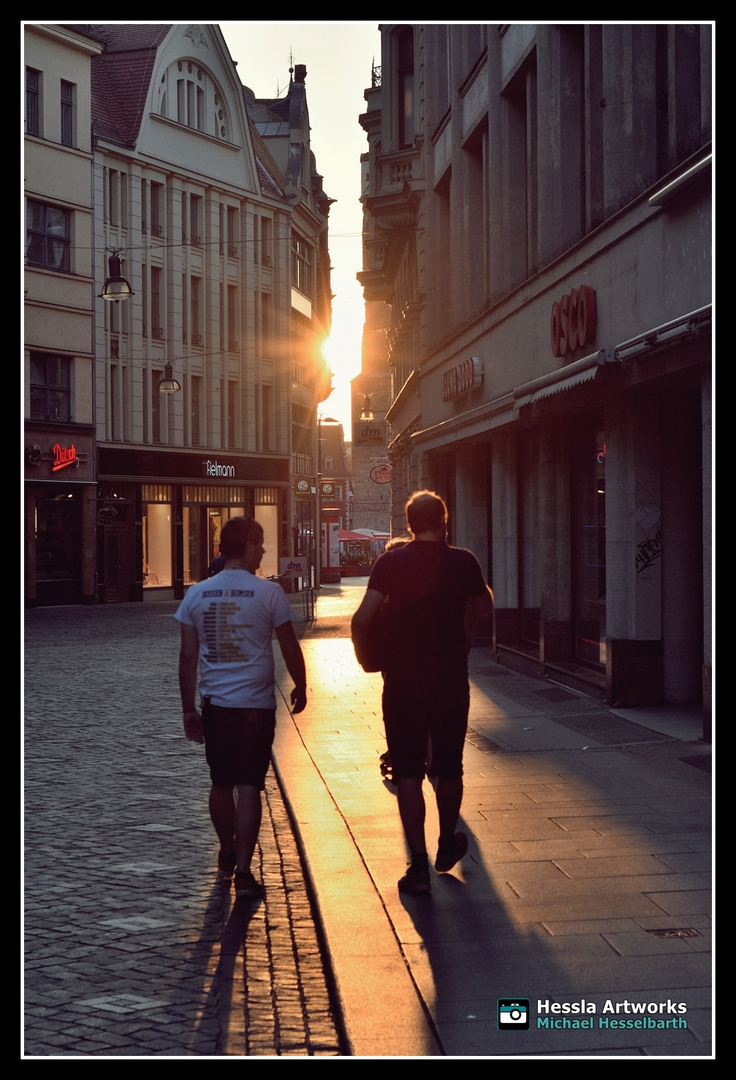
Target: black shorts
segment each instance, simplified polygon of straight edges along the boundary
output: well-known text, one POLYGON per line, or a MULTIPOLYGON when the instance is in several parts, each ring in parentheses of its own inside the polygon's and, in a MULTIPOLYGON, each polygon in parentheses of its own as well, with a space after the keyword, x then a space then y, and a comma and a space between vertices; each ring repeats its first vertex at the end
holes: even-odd
POLYGON ((420 674, 384 672, 383 715, 394 780, 412 777, 424 778, 428 736, 431 740, 432 773, 440 777, 461 777, 463 772, 462 760, 469 706, 469 684, 466 676, 458 676, 451 679, 439 680, 420 674))
POLYGON ((240 709, 215 706, 205 697, 202 708, 202 717, 206 756, 212 782, 215 786, 228 787, 239 785, 249 785, 263 790, 271 755, 271 749, 275 732, 275 709, 240 709))

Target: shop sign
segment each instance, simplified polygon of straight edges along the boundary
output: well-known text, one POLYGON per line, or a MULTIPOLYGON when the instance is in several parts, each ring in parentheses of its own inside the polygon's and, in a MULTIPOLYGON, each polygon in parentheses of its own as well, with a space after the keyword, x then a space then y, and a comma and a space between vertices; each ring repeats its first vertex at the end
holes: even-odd
POLYGON ((580 348, 593 345, 595 339, 597 320, 595 291, 590 285, 582 285, 553 303, 551 317, 551 343, 553 355, 560 358, 580 348))
POLYGON ((79 462, 74 444, 68 447, 62 447, 60 444, 56 443, 53 448, 54 459, 52 467, 52 472, 56 472, 66 467, 70 466, 79 467, 79 462))
POLYGON ((202 463, 205 465, 205 472, 207 477, 226 478, 235 478, 235 469, 234 465, 224 465, 217 462, 217 460, 211 462, 209 459, 202 463))
POLYGON ((442 402, 450 402, 481 386, 483 381, 483 372, 481 362, 478 357, 471 357, 442 375, 442 402))
POLYGON ((358 421, 353 424, 353 444, 379 443, 384 443, 386 435, 386 426, 385 421, 379 420, 372 420, 368 421, 358 421))
POLYGON ((385 464, 373 468, 370 472, 370 477, 372 481, 381 484, 391 483, 392 474, 392 466, 385 464))
POLYGON ((306 555, 299 556, 279 557, 279 574, 283 576, 288 575, 299 576, 303 577, 307 576, 309 568, 309 561, 306 555))

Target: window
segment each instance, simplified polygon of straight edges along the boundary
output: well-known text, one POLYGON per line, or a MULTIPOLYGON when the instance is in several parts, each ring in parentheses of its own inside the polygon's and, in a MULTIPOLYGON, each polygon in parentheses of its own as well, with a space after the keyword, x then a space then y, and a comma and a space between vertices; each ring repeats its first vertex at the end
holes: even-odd
POLYGON ((141 179, 141 232, 146 234, 148 226, 148 214, 147 191, 148 185, 146 179, 141 179))
POLYGON ((261 217, 260 222, 260 233, 261 265, 266 266, 271 266, 271 253, 272 219, 265 217, 261 217))
POLYGON ((199 376, 192 376, 190 387, 191 392, 190 407, 190 421, 191 443, 194 446, 200 445, 201 439, 200 430, 201 396, 202 378, 199 376))
POLYGON ((414 57, 413 30, 410 28, 403 31, 398 39, 398 100, 399 146, 403 149, 412 146, 414 139, 414 57))
POLYGON ((190 236, 189 241, 192 246, 201 246, 202 200, 200 196, 190 195, 190 236))
POLYGON ((197 277, 192 277, 190 284, 190 301, 191 339, 193 345, 202 345, 202 340, 200 322, 200 291, 201 279, 197 277))
POLYGON ((39 353, 30 353, 30 418, 34 420, 68 421, 72 420, 71 411, 71 358, 62 356, 39 353))
MULTIPOLYGON (((177 78, 177 122, 198 130, 205 130, 205 108, 204 73, 202 68, 197 68, 196 73, 197 84, 193 78, 177 78)), ((187 66, 189 76, 194 76, 194 65, 188 61, 187 66)), ((179 71, 183 73, 185 63, 179 60, 178 65, 179 71)))
POLYGON ((217 137, 226 138, 228 125, 225 113, 225 104, 210 73, 194 60, 179 59, 170 65, 162 75, 158 86, 155 110, 158 114, 186 127, 217 137))
POLYGON ((238 347, 237 286, 227 285, 227 331, 228 351, 233 352, 237 351, 238 347))
POLYGON ((508 269, 506 287, 511 288, 534 272, 538 265, 538 229, 537 103, 536 56, 532 53, 523 66, 514 76, 504 92, 506 103, 506 138, 509 151, 506 156, 507 208, 505 212, 507 265, 508 269))
POLYGON ((273 424, 272 420, 273 404, 273 388, 269 385, 263 385, 261 388, 261 408, 262 412, 261 419, 262 450, 268 451, 273 449, 273 424))
POLYGON ((151 274, 150 310, 151 326, 151 337, 160 339, 164 337, 164 332, 162 324, 161 293, 162 269, 155 267, 151 267, 151 274))
POLYGON ((236 446, 236 413, 237 391, 237 384, 233 381, 227 381, 227 418, 228 422, 227 429, 227 447, 233 450, 236 446))
POLYGON ((292 404, 292 447, 294 472, 302 474, 308 474, 312 473, 314 428, 315 423, 314 414, 304 406, 292 404))
POLYGON ((26 71, 26 134, 40 136, 40 72, 27 66, 26 71))
POLYGON ((238 232, 237 221, 237 209, 233 207, 227 207, 227 245, 228 255, 232 257, 237 257, 237 236, 238 232))
POLYGON ((163 370, 153 369, 151 371, 150 393, 151 409, 151 442, 159 445, 162 441, 162 419, 161 412, 162 402, 161 400, 164 395, 158 390, 158 386, 164 375, 163 370))
POLYGON ((263 357, 273 356, 272 344, 271 325, 271 296, 267 293, 261 293, 261 320, 260 324, 261 336, 261 353, 263 357))
POLYGON ((61 92, 60 96, 61 114, 61 141, 63 145, 70 146, 74 146, 74 84, 61 79, 61 92))
POLYGON ((63 209, 34 201, 28 199, 27 236, 27 254, 28 262, 35 265, 68 272, 70 268, 70 213, 63 209))
POLYGON ((292 285, 306 296, 311 296, 312 288, 312 250, 305 240, 297 232, 292 232, 292 242, 291 246, 292 258, 292 285))
POLYGON ((107 219, 111 225, 117 226, 119 222, 120 188, 120 175, 118 171, 109 169, 108 174, 107 199, 107 219))
POLYGON ((152 236, 163 236, 163 210, 162 206, 163 194, 163 185, 151 181, 150 187, 151 207, 150 223, 152 236))

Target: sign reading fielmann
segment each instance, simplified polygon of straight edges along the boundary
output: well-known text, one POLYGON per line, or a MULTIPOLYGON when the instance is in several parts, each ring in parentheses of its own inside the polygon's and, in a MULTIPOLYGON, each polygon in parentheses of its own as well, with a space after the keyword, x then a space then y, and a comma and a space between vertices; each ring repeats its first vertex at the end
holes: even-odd
POLYGON ((230 478, 235 478, 235 465, 224 465, 220 464, 216 461, 210 461, 209 459, 204 462, 207 477, 230 478))

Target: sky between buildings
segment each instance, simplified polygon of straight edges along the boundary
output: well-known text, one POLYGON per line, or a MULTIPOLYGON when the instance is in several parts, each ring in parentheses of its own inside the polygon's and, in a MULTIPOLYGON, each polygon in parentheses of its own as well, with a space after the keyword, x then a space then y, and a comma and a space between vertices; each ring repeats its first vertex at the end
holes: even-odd
POLYGON ((311 129, 311 143, 326 194, 335 201, 330 210, 329 245, 332 265, 333 331, 327 354, 334 373, 333 393, 320 407, 321 415, 342 421, 346 437, 351 438, 350 379, 360 372, 361 340, 364 317, 362 290, 355 277, 362 266, 360 184, 360 156, 367 151, 367 138, 357 119, 366 107, 363 92, 370 86, 372 63, 380 64, 380 35, 377 22, 258 22, 241 21, 219 23, 242 83, 252 89, 257 98, 283 96, 289 87, 289 68, 298 63, 307 67, 306 87, 311 129))

